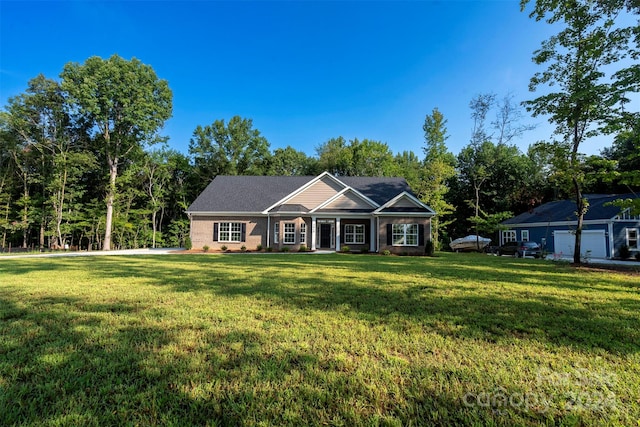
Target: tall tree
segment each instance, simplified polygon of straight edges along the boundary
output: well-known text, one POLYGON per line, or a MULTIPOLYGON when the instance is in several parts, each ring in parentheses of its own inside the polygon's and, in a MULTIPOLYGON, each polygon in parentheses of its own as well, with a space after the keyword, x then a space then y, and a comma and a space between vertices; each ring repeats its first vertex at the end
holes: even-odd
MULTIPOLYGON (((536 116, 547 116, 552 124, 556 125, 555 133, 560 137, 559 144, 567 159, 567 174, 572 184, 577 210, 577 223, 574 250, 574 262, 578 264, 581 259, 581 240, 584 216, 588 208, 588 202, 583 196, 583 176, 580 148, 583 141, 602 132, 604 126, 625 102, 624 92, 637 90, 637 85, 629 80, 625 86, 623 78, 618 79, 615 85, 606 81, 605 69, 614 67, 629 54, 629 42, 634 28, 619 25, 617 21, 623 8, 627 7, 627 0, 536 0, 531 16, 539 21, 543 19, 552 24, 562 23, 562 30, 542 43, 541 48, 534 52, 533 61, 539 65, 547 64, 547 69, 534 75, 530 82, 530 90, 535 91, 542 87, 550 91, 524 104, 536 116)), ((638 10, 637 2, 630 1, 628 5, 638 10)), ((529 0, 521 0, 521 9, 525 8, 529 0)))
POLYGON ((218 175, 264 175, 268 174, 270 159, 269 143, 258 129, 254 129, 252 120, 235 116, 227 123, 223 120, 216 120, 210 125, 196 127, 189 145, 189 153, 193 159, 195 172, 203 185, 199 192, 214 178, 218 175))
POLYGON ((70 115, 65 105, 65 95, 59 83, 40 75, 30 81, 26 93, 11 99, 8 109, 11 115, 12 127, 26 148, 38 153, 39 158, 37 172, 40 177, 40 197, 43 201, 40 240, 40 244, 44 245, 45 218, 52 217, 52 233, 55 241, 52 246, 62 247, 66 241, 66 236, 63 232, 63 221, 68 221, 70 211, 67 205, 79 191, 79 179, 85 170, 96 166, 92 153, 86 151, 86 141, 84 129, 80 128, 70 115))
POLYGON ((301 175, 314 175, 315 159, 310 158, 303 152, 296 150, 288 145, 285 149, 279 148, 275 149, 271 158, 271 165, 270 172, 274 175, 290 176, 301 175))
POLYGON ((316 147, 316 151, 318 159, 318 165, 319 169, 340 176, 348 176, 352 164, 351 151, 347 142, 342 136, 336 138, 332 138, 316 147))
POLYGON ((434 108, 431 114, 426 116, 423 127, 425 138, 425 145, 423 149, 425 154, 421 192, 423 201, 438 213, 433 219, 433 240, 436 248, 440 249, 440 229, 448 223, 443 219, 454 211, 454 206, 445 199, 449 190, 448 181, 456 175, 455 164, 455 157, 447 149, 446 142, 448 138, 446 125, 447 121, 438 109, 434 108))
POLYGON ((84 64, 68 63, 61 74, 63 88, 69 95, 69 101, 77 108, 79 113, 93 131, 93 139, 108 168, 109 176, 105 200, 106 204, 105 233, 103 243, 103 250, 110 250, 117 177, 120 163, 128 161, 132 153, 139 152, 143 145, 158 142, 158 130, 171 115, 172 109, 172 94, 166 81, 158 78, 152 67, 144 64, 134 57, 129 62, 116 54, 105 60, 99 57, 92 57, 86 60, 84 64))
POLYGON ((394 159, 393 154, 387 143, 366 139, 360 141, 356 138, 351 140, 348 148, 350 152, 351 165, 348 170, 348 175, 353 176, 388 176, 392 174, 394 169, 394 159))

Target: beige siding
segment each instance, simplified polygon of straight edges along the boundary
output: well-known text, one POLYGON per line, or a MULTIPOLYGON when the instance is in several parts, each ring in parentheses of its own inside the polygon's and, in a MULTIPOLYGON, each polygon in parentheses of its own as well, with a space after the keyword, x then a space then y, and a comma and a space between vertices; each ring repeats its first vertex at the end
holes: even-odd
POLYGON ((318 206, 335 195, 344 188, 329 178, 326 177, 318 181, 302 192, 286 202, 288 204, 300 204, 311 210, 318 206))
POLYGON ((367 203, 351 191, 349 191, 344 194, 340 196, 329 204, 321 209, 373 209, 371 205, 367 203))
POLYGON ((431 239, 431 218, 413 218, 391 217, 380 217, 379 233, 380 237, 379 240, 380 244, 379 253, 389 249, 392 253, 401 254, 405 253, 410 254, 425 254, 425 249, 424 245, 415 247, 416 246, 399 246, 387 245, 387 224, 408 224, 415 223, 424 225, 424 242, 431 239))
POLYGON ((208 246, 213 250, 217 250, 224 246, 231 250, 237 250, 244 246, 249 250, 256 250, 258 245, 266 246, 266 236, 267 218, 259 217, 243 217, 245 218, 231 217, 192 216, 191 233, 192 245, 194 249, 201 249, 204 245, 208 246), (246 234, 245 242, 218 242, 213 240, 214 224, 221 222, 238 222, 246 224, 246 234))
POLYGON ((394 207, 407 207, 414 208, 417 206, 416 203, 405 197, 402 197, 391 206, 394 207))

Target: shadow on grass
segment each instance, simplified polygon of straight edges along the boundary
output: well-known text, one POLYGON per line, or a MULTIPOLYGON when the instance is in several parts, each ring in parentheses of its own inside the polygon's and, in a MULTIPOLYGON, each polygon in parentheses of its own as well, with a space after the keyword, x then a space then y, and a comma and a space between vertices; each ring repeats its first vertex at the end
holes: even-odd
MULTIPOLYGON (((266 331, 245 329, 239 325, 229 329, 188 324, 189 319, 167 319, 167 314, 147 301, 132 301, 112 295, 92 303, 72 294, 31 294, 5 283, 0 289, 0 409, 0 425, 28 424, 103 425, 255 425, 261 422, 272 425, 334 424, 503 425, 543 422, 550 419, 527 413, 497 415, 489 409, 465 406, 459 396, 423 387, 426 383, 436 387, 442 383, 419 382, 416 378, 442 378, 445 383, 475 383, 449 367, 408 365, 402 373, 403 387, 393 392, 371 384, 371 379, 333 353, 318 354, 307 348, 273 346, 266 331)), ((518 263, 508 259, 461 257, 440 259, 331 256, 182 256, 168 257, 78 259, 50 262, 19 261, 2 272, 25 275, 44 268, 53 277, 66 277, 65 272, 87 272, 88 284, 97 291, 112 280, 131 280, 161 291, 254 300, 287 309, 334 312, 391 328, 415 327, 444 336, 496 342, 534 340, 552 346, 565 346, 588 353, 606 351, 625 355, 639 352, 638 289, 606 280, 604 275, 587 275, 581 285, 572 270, 534 261, 518 263)), ((559 423, 563 415, 557 416, 550 421, 559 423)), ((367 375, 384 375, 374 370, 367 375)))
MULTIPOLYGON (((349 425, 380 424, 386 421, 439 425, 478 423, 493 419, 494 414, 482 409, 465 407, 459 399, 409 385, 401 402, 382 395, 363 378, 355 377, 353 370, 340 367, 340 361, 297 350, 268 351, 266 337, 257 332, 235 329, 227 333, 204 331, 197 343, 181 341, 182 329, 142 324, 110 325, 104 314, 113 312, 111 305, 85 305, 73 298, 42 298, 23 308, 9 290, 0 293, 0 329, 3 338, 0 344, 0 425, 230 425, 349 425)), ((116 312, 123 315, 135 313, 138 308, 119 304, 116 312)), ((511 419, 501 417, 507 425, 511 419)))
MULTIPOLYGON (((450 254, 440 258, 329 255, 325 256, 295 255, 273 257, 268 255, 143 257, 127 258, 105 257, 98 260, 66 260, 62 262, 43 262, 38 268, 57 270, 85 268, 90 261, 92 277, 107 281, 110 277, 144 279, 150 284, 181 292, 201 292, 230 297, 243 296, 304 310, 339 310, 376 324, 388 322, 389 315, 401 318, 444 336, 464 337, 496 342, 526 339, 588 351, 602 350, 622 354, 640 352, 640 321, 636 315, 640 308, 639 285, 623 285, 602 274, 583 274, 566 267, 536 260, 516 260, 479 255, 461 256, 450 254)), ((35 264, 13 266, 17 272, 25 272, 35 264)))

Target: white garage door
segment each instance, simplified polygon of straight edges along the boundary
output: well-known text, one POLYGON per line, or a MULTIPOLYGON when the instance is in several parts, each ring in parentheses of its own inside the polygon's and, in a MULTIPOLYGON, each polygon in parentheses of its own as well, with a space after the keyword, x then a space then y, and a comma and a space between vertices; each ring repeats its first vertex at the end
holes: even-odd
MULTIPOLYGON (((589 249, 591 252, 590 256, 593 258, 606 258, 607 254, 606 255, 605 230, 582 230, 581 247, 581 251, 584 255, 589 249)), ((565 230, 559 230, 554 232, 554 249, 556 254, 561 253, 565 256, 573 256, 575 240, 575 235, 573 231, 565 230)))

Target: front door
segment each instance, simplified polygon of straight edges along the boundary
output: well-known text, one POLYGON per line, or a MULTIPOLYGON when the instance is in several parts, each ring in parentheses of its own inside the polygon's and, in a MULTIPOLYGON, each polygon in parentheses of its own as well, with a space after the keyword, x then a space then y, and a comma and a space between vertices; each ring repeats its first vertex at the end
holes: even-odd
POLYGON ((331 246, 331 233, 332 225, 328 223, 323 223, 321 224, 320 225, 320 247, 323 248, 330 248, 331 246))

